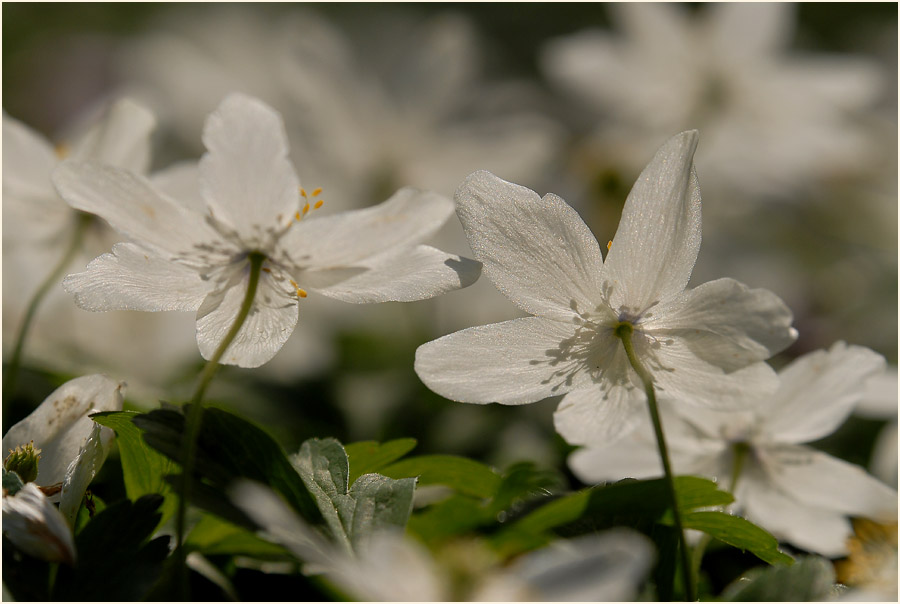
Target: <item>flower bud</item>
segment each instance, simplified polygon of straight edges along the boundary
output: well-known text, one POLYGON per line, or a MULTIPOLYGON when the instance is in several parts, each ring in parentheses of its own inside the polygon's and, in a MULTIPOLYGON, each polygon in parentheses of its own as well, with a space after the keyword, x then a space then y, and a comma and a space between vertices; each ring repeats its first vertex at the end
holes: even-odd
POLYGON ((34 442, 32 441, 25 445, 19 445, 14 450, 10 450, 8 455, 4 462, 4 468, 8 471, 14 472, 19 476, 23 483, 33 482, 36 478, 38 474, 38 463, 40 458, 41 450, 34 447, 34 442))

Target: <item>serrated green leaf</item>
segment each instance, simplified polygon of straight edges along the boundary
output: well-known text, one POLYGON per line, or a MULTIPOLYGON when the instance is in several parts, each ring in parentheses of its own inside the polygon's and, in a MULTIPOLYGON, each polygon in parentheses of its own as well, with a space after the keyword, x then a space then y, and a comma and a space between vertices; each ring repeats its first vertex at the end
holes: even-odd
POLYGON ((790 567, 783 565, 752 569, 724 590, 722 597, 725 601, 822 601, 833 599, 835 578, 834 568, 830 561, 823 558, 810 556, 800 559, 790 567))
POLYGON ((501 476, 488 466, 467 458, 449 455, 423 455, 402 460, 381 469, 380 473, 391 478, 399 478, 418 477, 418 484, 422 486, 434 484, 445 485, 462 494, 483 498, 493 497, 501 483, 501 476))
POLYGON ((391 528, 403 529, 407 524, 412 507, 412 500, 416 482, 414 478, 395 479, 375 474, 367 474, 359 477, 349 489, 349 460, 342 445, 334 438, 322 439, 311 439, 303 443, 300 452, 292 457, 291 461, 309 491, 314 497, 321 513, 337 542, 350 550, 375 531, 391 528))
POLYGON ((699 530, 723 542, 743 550, 749 551, 764 561, 770 564, 792 564, 794 559, 778 550, 778 542, 771 534, 743 518, 722 512, 716 511, 691 512, 682 516, 683 528, 699 530))
POLYGON ((345 449, 350 465, 350 475, 349 479, 351 483, 364 474, 376 472, 393 462, 399 459, 414 448, 417 443, 416 439, 410 438, 402 438, 379 444, 377 441, 363 441, 346 445, 345 449))
POLYGON ((131 421, 140 413, 129 411, 103 412, 90 415, 94 421, 115 431, 117 436, 116 441, 119 451, 127 497, 133 501, 144 495, 151 494, 161 494, 164 498, 161 508, 161 525, 177 510, 177 496, 165 480, 165 476, 173 472, 178 466, 168 458, 149 446, 142 437, 142 431, 131 421))
POLYGON ((260 559, 292 559, 291 553, 281 546, 268 542, 248 530, 210 515, 204 515, 191 531, 186 540, 186 547, 207 556, 214 555, 239 555, 248 556, 260 559))

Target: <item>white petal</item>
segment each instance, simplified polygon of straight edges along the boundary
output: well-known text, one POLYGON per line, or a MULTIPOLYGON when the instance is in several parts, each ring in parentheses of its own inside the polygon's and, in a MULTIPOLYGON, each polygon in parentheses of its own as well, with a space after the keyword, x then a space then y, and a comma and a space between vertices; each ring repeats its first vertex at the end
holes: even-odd
POLYGON ((790 345, 797 338, 797 331, 790 327, 793 316, 783 301, 770 291, 763 289, 752 289, 732 279, 724 278, 705 283, 653 308, 642 324, 655 333, 683 338, 694 353, 706 361, 727 370, 735 369, 766 359, 790 345))
POLYGON ((86 310, 97 311, 123 310, 158 311, 196 311, 211 289, 211 284, 201 279, 198 272, 174 262, 157 257, 133 244, 123 243, 114 245, 111 253, 105 254, 91 261, 84 272, 68 275, 62 283, 67 292, 74 294, 76 305, 86 310))
MULTIPOLYGON (((277 274, 262 272, 251 310, 237 335, 219 362, 244 367, 257 367, 267 362, 279 351, 293 331, 298 319, 298 303, 292 286, 287 284, 287 278, 277 274)), ((205 299, 197 313, 197 339, 201 354, 207 361, 211 358, 233 325, 246 295, 249 282, 249 266, 246 265, 234 271, 228 280, 205 299)))
POLYGON ((444 397, 461 402, 515 404, 531 403, 555 395, 562 394, 589 378, 583 360, 563 352, 562 343, 571 338, 575 330, 573 325, 535 317, 528 317, 500 323, 470 328, 443 337, 420 346, 416 351, 415 370, 421 379, 430 389, 444 397))
POLYGON ((505 181, 484 170, 469 175, 456 192, 457 212, 476 259, 484 264, 484 273, 500 291, 524 311, 536 315, 559 320, 571 320, 574 314, 593 311, 603 297, 599 282, 603 261, 596 239, 577 213, 560 198, 550 193, 541 199, 534 191, 505 181))
POLYGON ((865 380, 885 368, 884 358, 867 348, 838 342, 828 351, 820 350, 802 356, 779 372, 780 386, 776 394, 764 403, 767 412, 762 413, 766 433, 777 442, 794 443, 810 442, 831 434, 844 422, 865 392, 865 380))
POLYGON ((56 390, 31 414, 10 428, 3 438, 2 447, 4 452, 34 440, 34 446, 42 451, 36 483, 46 487, 63 481, 69 463, 75 458, 93 429, 94 422, 86 415, 93 410, 102 411, 117 411, 122 409, 123 399, 121 391, 124 385, 102 375, 91 375, 77 378, 66 383, 56 390))
POLYGON ((481 263, 421 245, 394 253, 384 254, 365 264, 366 271, 346 279, 331 287, 317 290, 320 294, 347 302, 358 303, 370 303, 390 301, 413 301, 426 299, 470 285, 475 282, 480 274, 481 263))
POLYGON ((598 385, 580 388, 571 391, 564 396, 553 416, 555 429, 567 442, 574 445, 600 444, 623 437, 637 426, 646 410, 644 390, 637 383, 627 384, 604 382, 598 385))
POLYGON ((657 389, 656 393, 659 398, 667 398, 678 404, 687 404, 716 409, 737 409, 774 392, 778 385, 777 374, 766 363, 755 363, 739 370, 728 372, 697 357, 694 350, 684 338, 668 338, 654 351, 648 346, 639 347, 636 342, 636 352, 652 376, 657 389))
POLYGON ((15 496, 3 496, 2 504, 3 533, 10 541, 27 554, 52 562, 64 562, 71 565, 75 563, 76 555, 72 531, 59 511, 34 483, 27 483, 15 496))
POLYGON ((200 190, 201 182, 198 162, 193 160, 186 160, 171 165, 152 174, 149 179, 155 189, 172 199, 177 200, 181 206, 199 214, 206 214, 207 210, 205 201, 200 190))
POLYGON ((780 492, 767 483, 742 477, 739 483, 737 500, 747 518, 773 534, 779 540, 786 541, 809 551, 830 557, 839 557, 847 554, 846 539, 854 534, 849 520, 839 513, 815 507, 796 500, 780 492))
POLYGON ((757 450, 771 480, 783 491, 797 500, 809 505, 849 515, 867 517, 882 521, 896 521, 897 503, 897 492, 865 472, 862 468, 808 447, 797 445, 785 445, 757 450))
POLYGON ((611 306, 638 314, 664 298, 682 293, 688 282, 700 247, 701 227, 700 192, 692 162, 699 136, 696 130, 676 135, 664 144, 643 171, 627 197, 618 228, 606 260, 605 277, 609 281, 611 306))
POLYGON ((146 173, 150 167, 151 147, 151 135, 156 125, 156 119, 150 110, 130 99, 124 98, 113 104, 105 116, 79 140, 72 150, 72 158, 79 160, 90 160, 140 173, 146 173))
POLYGON ((56 206, 61 205, 50 180, 50 174, 59 162, 52 146, 39 134, 18 120, 10 116, 4 111, 2 115, 2 138, 4 151, 2 161, 4 197, 9 197, 36 203, 45 209, 47 205, 56 206))
POLYGON ((200 245, 205 244, 212 246, 223 255, 234 247, 222 241, 220 236, 206 222, 204 216, 189 210, 154 189, 147 179, 134 173, 90 162, 65 161, 54 171, 53 180, 60 194, 75 209, 96 214, 105 220, 115 229, 135 242, 148 247, 164 258, 183 256, 203 261, 208 253, 200 245))
POLYGON ((86 489, 99 471, 110 449, 114 435, 114 430, 94 423, 90 435, 68 467, 64 478, 60 495, 59 509, 70 526, 73 526, 79 508, 86 489))
POLYGON ((732 61, 744 61, 750 64, 767 62, 778 52, 784 50, 792 40, 795 22, 794 15, 796 8, 786 3, 729 3, 725 4, 710 4, 707 10, 711 35, 713 39, 713 47, 719 52, 726 53, 732 57, 732 61), (747 23, 752 23, 753 27, 748 27, 747 23))
POLYGON ((297 267, 318 269, 354 265, 393 249, 404 248, 422 241, 436 232, 453 213, 453 203, 443 196, 410 188, 402 188, 385 202, 368 208, 322 217, 309 215, 289 230, 281 239, 280 245, 290 256, 290 261, 297 267))
POLYGON ((203 141, 208 151, 201 159, 200 166, 202 194, 218 220, 222 220, 248 240, 259 237, 259 228, 281 230, 292 222, 300 199, 299 180, 288 158, 288 146, 287 137, 281 116, 262 102, 241 94, 234 93, 228 96, 207 119, 204 127, 203 141))
POLYGON ((652 442, 648 442, 637 429, 620 439, 607 446, 586 447, 575 451, 568 457, 568 464, 573 473, 585 484, 595 484, 629 478, 641 479, 657 477, 663 475, 663 470, 659 455, 652 442))

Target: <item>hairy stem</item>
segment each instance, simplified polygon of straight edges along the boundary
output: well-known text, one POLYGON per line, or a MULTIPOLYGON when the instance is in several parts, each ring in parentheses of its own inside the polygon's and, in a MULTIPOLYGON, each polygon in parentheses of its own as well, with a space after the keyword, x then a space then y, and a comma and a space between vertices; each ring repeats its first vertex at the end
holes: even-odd
POLYGON ((26 338, 38 308, 40 304, 53 286, 58 284, 62 275, 70 264, 81 247, 85 232, 92 219, 91 215, 79 213, 76 222, 69 247, 58 262, 38 288, 32 297, 26 310, 25 316, 17 334, 16 341, 10 361, 4 374, 3 385, 3 401, 7 402, 14 393, 26 338))
POLYGON ((196 455, 197 443, 203 412, 202 399, 225 353, 239 332, 250 312, 256 292, 265 255, 254 251, 248 257, 250 271, 246 293, 234 322, 222 341, 208 361, 200 375, 198 383, 190 403, 186 407, 185 434, 182 443, 182 471, 181 492, 176 517, 176 541, 181 559, 182 579, 181 583, 184 599, 188 597, 188 574, 184 546, 186 510, 191 497, 192 475, 196 455))
POLYGON ((632 367, 643 383, 645 390, 650 414, 654 429, 664 473, 665 481, 672 505, 673 521, 680 540, 680 552, 686 601, 696 601, 695 584, 693 578, 691 560, 685 535, 674 482, 674 476, 672 472, 655 394, 652 377, 637 357, 634 350, 632 341, 633 325, 629 322, 621 322, 615 329, 615 335, 621 339, 628 359, 632 367))

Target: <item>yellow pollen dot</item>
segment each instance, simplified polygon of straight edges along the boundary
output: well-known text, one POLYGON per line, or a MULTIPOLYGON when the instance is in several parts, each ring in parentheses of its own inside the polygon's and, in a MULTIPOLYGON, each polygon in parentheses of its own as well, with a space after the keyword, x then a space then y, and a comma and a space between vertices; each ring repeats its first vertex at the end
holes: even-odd
POLYGON ((323 204, 324 202, 321 200, 320 200, 316 202, 313 207, 316 209, 320 208, 323 204))
POLYGON ((607 250, 609 251, 611 247, 612 243, 612 240, 610 240, 607 245, 607 250))
POLYGON ((323 189, 321 188, 317 188, 312 192, 312 196, 315 197, 319 196, 322 192, 323 189))
POLYGON ((299 211, 297 213, 296 211, 294 216, 297 221, 301 220, 301 215, 299 211))

